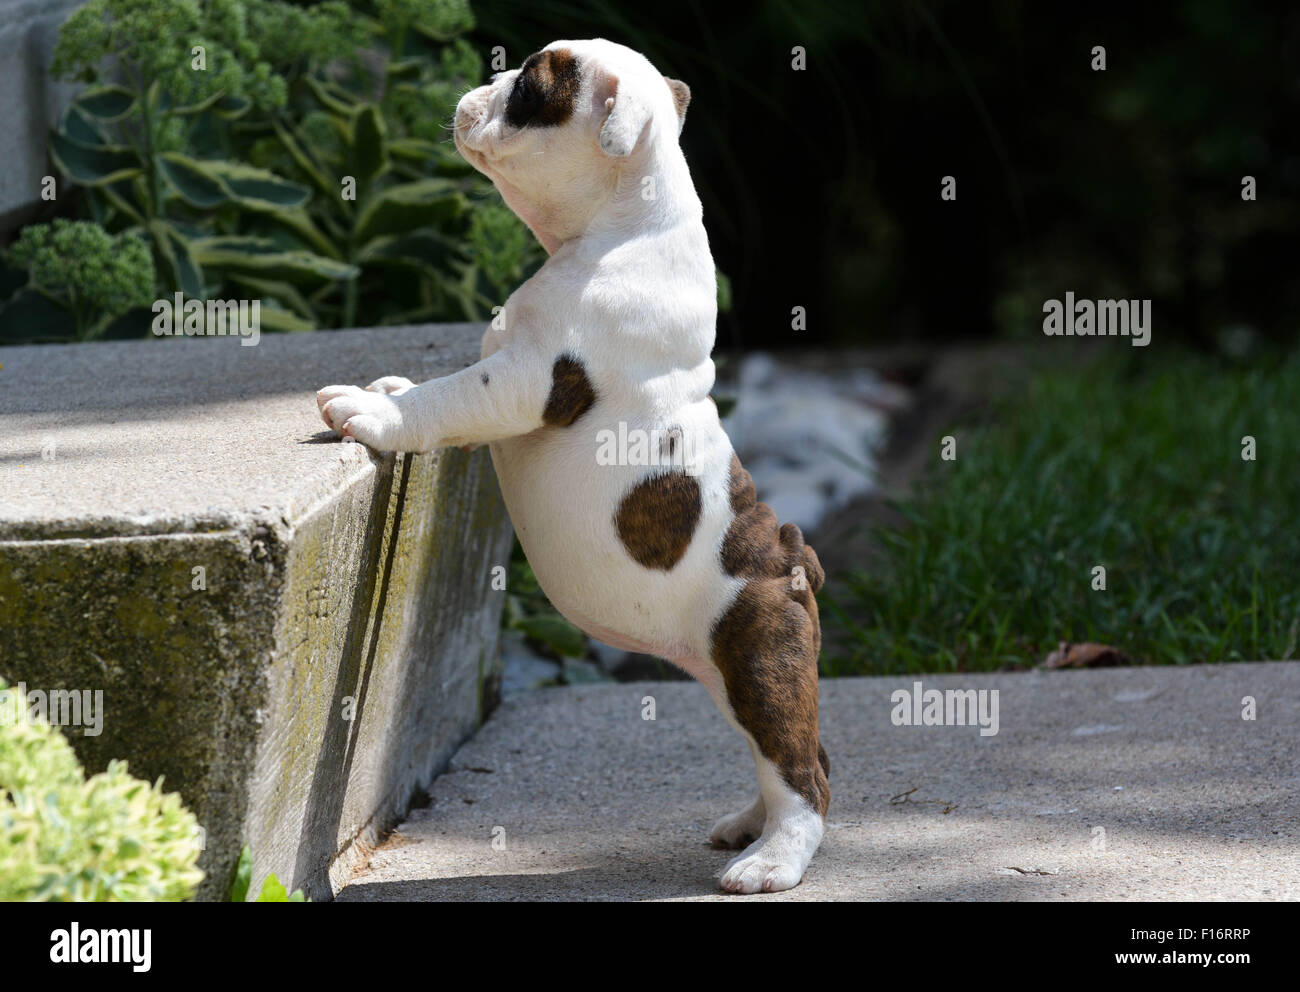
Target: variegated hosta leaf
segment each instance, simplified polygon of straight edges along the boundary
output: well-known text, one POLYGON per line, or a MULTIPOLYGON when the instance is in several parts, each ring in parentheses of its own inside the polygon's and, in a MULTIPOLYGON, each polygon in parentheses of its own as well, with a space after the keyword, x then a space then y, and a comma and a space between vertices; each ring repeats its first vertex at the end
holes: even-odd
POLYGON ((293 283, 311 283, 352 279, 360 273, 356 267, 306 251, 285 249, 269 239, 230 236, 199 239, 190 243, 195 259, 203 266, 221 270, 244 272, 263 279, 287 281, 293 283))
POLYGON ((103 121, 116 121, 127 115, 135 105, 135 95, 128 89, 119 85, 106 85, 83 91, 74 101, 78 107, 95 119, 103 121))
POLYGON ((460 216, 467 207, 465 199, 454 182, 446 179, 434 178, 394 186, 384 190, 369 200, 357 221, 354 240, 361 245, 375 237, 403 233, 430 226, 440 227, 460 216))
POLYGON ((192 251, 192 242, 165 221, 154 220, 147 227, 172 277, 171 283, 189 298, 204 298, 202 270, 192 251))
POLYGON ((200 160, 169 151, 157 157, 158 167, 170 186, 186 202, 203 209, 210 209, 226 202, 234 202, 249 209, 263 211, 291 210, 301 207, 311 195, 307 188, 268 171, 241 163, 221 160, 200 160))
POLYGON ((93 186, 114 182, 137 175, 141 172, 141 162, 137 155, 129 148, 111 145, 94 145, 80 142, 58 132, 52 132, 50 138, 50 150, 56 164, 73 182, 82 185, 93 186))
POLYGON ((385 126, 378 107, 373 104, 364 104, 354 113, 350 123, 350 156, 353 174, 363 187, 387 168, 387 156, 385 126))

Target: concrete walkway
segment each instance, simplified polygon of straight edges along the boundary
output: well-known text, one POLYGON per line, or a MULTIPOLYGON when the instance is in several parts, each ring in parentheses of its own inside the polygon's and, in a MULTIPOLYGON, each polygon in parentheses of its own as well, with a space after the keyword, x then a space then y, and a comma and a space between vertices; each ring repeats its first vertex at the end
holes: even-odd
POLYGON ((715 879, 730 855, 705 844, 713 820, 748 803, 756 786, 748 750, 695 683, 638 683, 541 690, 503 705, 432 785, 430 806, 414 812, 338 897, 345 901, 431 900, 1300 900, 1300 662, 1209 666, 920 677, 925 688, 999 689, 999 733, 983 737, 974 726, 894 726, 890 693, 913 685, 910 677, 831 679, 822 683, 822 736, 832 761, 832 799, 827 836, 802 885, 786 893, 741 897, 719 894, 715 879), (1243 697, 1255 699, 1256 720, 1243 720, 1243 697), (642 719, 646 696, 654 697, 656 720, 642 719))

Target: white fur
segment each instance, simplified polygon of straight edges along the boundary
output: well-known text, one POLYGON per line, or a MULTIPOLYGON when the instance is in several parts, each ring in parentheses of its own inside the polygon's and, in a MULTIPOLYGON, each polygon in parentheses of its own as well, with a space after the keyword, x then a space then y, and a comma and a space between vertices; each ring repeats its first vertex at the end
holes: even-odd
MULTIPOLYGON (((710 631, 744 584, 721 570, 718 552, 732 517, 727 491, 732 448, 708 395, 714 382, 715 270, 702 220, 702 209, 678 142, 679 120, 671 89, 645 57, 618 44, 597 40, 553 42, 548 48, 569 50, 580 60, 581 90, 571 119, 558 127, 513 129, 503 115, 517 69, 463 96, 456 111, 455 139, 463 156, 490 179, 551 255, 545 265, 507 299, 501 319, 484 334, 481 362, 460 372, 415 386, 388 376, 367 388, 328 386, 317 395, 323 418, 333 429, 380 450, 425 451, 447 446, 488 443, 515 530, 541 585, 557 609, 590 635, 617 646, 667 657, 702 681, 734 725, 721 675, 711 660, 710 631), (623 496, 650 472, 642 465, 597 465, 597 432, 620 424, 647 430, 678 426, 692 437, 703 506, 697 530, 683 558, 669 571, 647 569, 630 558, 616 531, 615 514, 623 496), (552 387, 552 363, 566 352, 580 358, 599 399, 570 427, 543 427, 541 416, 552 387), (654 199, 642 197, 646 176, 654 176, 654 199)), ((715 840, 733 843, 761 828, 763 836, 728 865, 721 884, 733 892, 775 891, 797 885, 821 835, 821 821, 756 750, 762 796, 751 810, 715 826, 715 840)))

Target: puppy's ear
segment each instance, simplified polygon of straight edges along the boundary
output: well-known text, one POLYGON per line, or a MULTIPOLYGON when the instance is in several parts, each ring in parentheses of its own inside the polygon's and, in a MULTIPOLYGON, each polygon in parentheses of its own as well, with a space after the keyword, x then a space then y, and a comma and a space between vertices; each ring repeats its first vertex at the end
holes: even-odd
POLYGON ((607 115, 600 131, 599 142, 602 149, 611 156, 625 157, 631 154, 649 123, 651 115, 651 109, 636 98, 630 91, 620 93, 619 78, 607 72, 600 81, 597 93, 604 95, 604 107, 607 115))
POLYGON ((687 109, 691 96, 690 88, 682 81, 665 76, 664 78, 673 96, 679 122, 679 136, 683 128, 687 109))

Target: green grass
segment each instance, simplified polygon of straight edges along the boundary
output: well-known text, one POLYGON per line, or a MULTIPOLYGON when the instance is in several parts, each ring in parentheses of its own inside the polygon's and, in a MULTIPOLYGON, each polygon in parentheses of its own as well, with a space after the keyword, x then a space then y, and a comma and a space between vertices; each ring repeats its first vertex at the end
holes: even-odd
POLYGON ((1039 663, 1061 640, 1109 643, 1143 664, 1295 658, 1300 615, 1300 355, 1273 362, 1269 368, 1240 368, 1146 349, 1076 369, 1039 375, 1027 389, 1001 402, 983 427, 954 427, 958 457, 945 463, 934 440, 934 466, 912 498, 898 506, 909 523, 898 529, 881 529, 882 563, 823 592, 823 622, 841 627, 845 649, 822 659, 826 674, 988 670, 1039 663), (1256 438, 1256 461, 1242 459, 1242 436, 1256 438), (1096 564, 1106 567, 1106 591, 1091 588, 1096 564))

